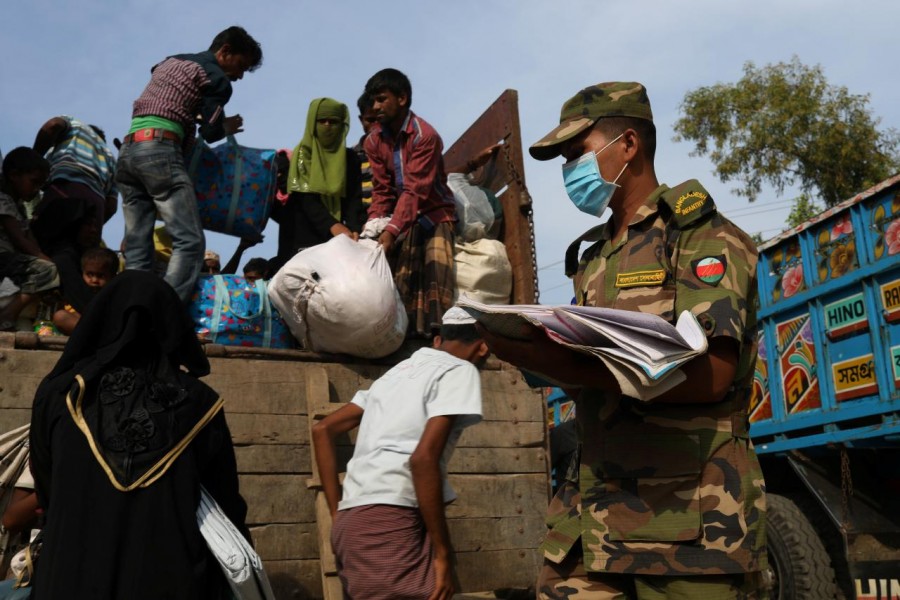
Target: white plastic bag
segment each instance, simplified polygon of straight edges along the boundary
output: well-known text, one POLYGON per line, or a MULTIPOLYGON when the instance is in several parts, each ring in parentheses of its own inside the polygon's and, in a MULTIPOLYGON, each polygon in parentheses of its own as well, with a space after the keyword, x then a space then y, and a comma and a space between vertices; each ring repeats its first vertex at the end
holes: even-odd
POLYGON ((485 304, 505 304, 509 302, 512 289, 512 269, 504 244, 497 240, 484 238, 473 242, 455 242, 454 259, 458 292, 459 296, 465 295, 485 304))
POLYGON ((448 186, 453 193, 457 216, 459 220, 458 227, 459 236, 463 241, 472 242, 486 237, 494 222, 494 212, 486 193, 479 187, 471 184, 466 175, 459 173, 449 173, 448 178, 448 186))
POLYGON ((381 245, 371 240, 354 241, 347 236, 339 235, 325 243, 303 250, 286 263, 270 281, 268 289, 271 302, 278 310, 294 335, 306 349, 319 352, 342 353, 365 358, 380 358, 397 350, 404 340, 408 322, 405 309, 394 284, 392 274, 381 245))
POLYGON ((390 223, 391 217, 380 217, 371 219, 366 222, 362 231, 359 236, 364 239, 377 239, 384 230, 386 226, 390 223))

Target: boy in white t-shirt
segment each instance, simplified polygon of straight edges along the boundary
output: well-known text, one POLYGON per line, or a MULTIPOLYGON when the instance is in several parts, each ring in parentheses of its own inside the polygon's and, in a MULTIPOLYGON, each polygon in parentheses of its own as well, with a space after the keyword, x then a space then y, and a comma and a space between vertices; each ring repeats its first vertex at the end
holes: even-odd
POLYGON ((332 541, 346 598, 371 600, 403 598, 450 599, 456 588, 444 505, 457 497, 447 481, 447 463, 464 428, 481 421, 481 389, 478 368, 490 354, 475 327, 475 320, 455 306, 444 314, 440 334, 434 338, 434 347, 420 349, 376 381, 369 390, 357 392, 351 402, 313 426, 313 437, 319 474, 334 521, 332 541), (352 460, 348 464, 341 495, 334 439, 360 425, 352 460))

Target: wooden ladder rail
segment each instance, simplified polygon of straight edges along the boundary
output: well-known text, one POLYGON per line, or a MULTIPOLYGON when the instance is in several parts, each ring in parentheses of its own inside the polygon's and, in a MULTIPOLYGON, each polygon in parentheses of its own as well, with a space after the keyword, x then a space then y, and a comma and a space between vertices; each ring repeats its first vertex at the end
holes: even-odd
POLYGON ((318 544, 323 595, 324 600, 342 600, 343 596, 342 586, 337 574, 336 560, 331 545, 332 520, 320 479, 316 461, 315 448, 312 442, 312 429, 316 422, 334 411, 329 406, 330 397, 328 376, 326 370, 321 368, 308 368, 306 382, 306 390, 308 421, 310 436, 311 478, 306 481, 307 488, 316 490, 315 499, 315 508, 318 544))

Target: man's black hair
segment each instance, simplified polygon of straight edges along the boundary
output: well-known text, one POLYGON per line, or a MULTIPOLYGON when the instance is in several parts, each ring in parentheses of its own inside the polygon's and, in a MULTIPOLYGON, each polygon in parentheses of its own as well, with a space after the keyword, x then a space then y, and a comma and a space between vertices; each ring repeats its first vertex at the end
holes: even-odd
POLYGON ((367 92, 363 92, 360 96, 357 101, 357 105, 359 112, 360 117, 365 114, 365 112, 373 107, 373 103, 371 95, 367 92))
POLYGON ((257 257, 249 260, 243 268, 244 274, 251 272, 257 272, 261 274, 263 279, 268 279, 268 262, 266 259, 257 257))
POLYGON ((407 108, 411 107, 412 95, 411 84, 407 76, 397 69, 391 68, 385 68, 373 75, 367 82, 365 88, 365 93, 373 97, 378 93, 386 90, 398 96, 405 95, 407 99, 407 108))
POLYGON ((88 126, 104 141, 105 142, 106 142, 106 138, 105 131, 99 127, 93 124, 88 126))
POLYGON ((443 341, 457 341, 468 344, 476 342, 483 339, 476 328, 474 324, 442 324, 440 330, 440 335, 443 341))
POLYGON ((653 163, 656 149, 656 129, 654 123, 647 119, 628 117, 606 117, 598 119, 594 127, 602 133, 608 140, 612 140, 628 129, 634 129, 642 143, 644 158, 653 163))
POLYGON ((214 39, 208 50, 216 53, 223 45, 228 44, 232 53, 243 55, 250 60, 250 66, 248 71, 253 72, 262 64, 263 56, 260 44, 254 38, 249 35, 245 29, 239 26, 231 26, 218 34, 214 39))
POLYGON ((46 176, 49 175, 50 165, 48 161, 30 147, 22 146, 13 149, 4 157, 2 165, 2 173, 7 176, 14 173, 26 173, 39 172, 46 176))
POLYGON ((95 261, 99 262, 103 265, 103 269, 114 276, 118 273, 120 264, 119 259, 115 252, 107 248, 99 247, 94 247, 83 252, 81 259, 81 266, 83 270, 88 262, 95 261))

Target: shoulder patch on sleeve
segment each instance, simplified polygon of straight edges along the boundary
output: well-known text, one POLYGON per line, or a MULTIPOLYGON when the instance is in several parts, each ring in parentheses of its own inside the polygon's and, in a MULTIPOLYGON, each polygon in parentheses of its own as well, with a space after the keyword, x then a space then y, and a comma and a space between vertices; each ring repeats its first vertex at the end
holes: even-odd
POLYGON ((727 259, 724 255, 708 256, 690 262, 695 276, 701 281, 711 286, 717 285, 724 277, 727 267, 727 259))
POLYGON ((697 180, 693 179, 684 182, 662 193, 661 200, 666 203, 672 214, 672 218, 679 230, 698 220, 716 211, 715 203, 707 190, 697 180))

